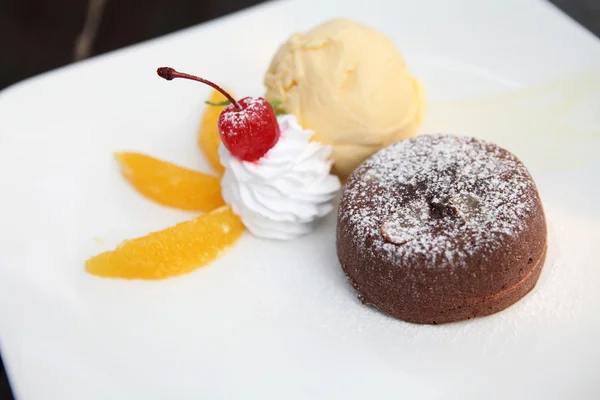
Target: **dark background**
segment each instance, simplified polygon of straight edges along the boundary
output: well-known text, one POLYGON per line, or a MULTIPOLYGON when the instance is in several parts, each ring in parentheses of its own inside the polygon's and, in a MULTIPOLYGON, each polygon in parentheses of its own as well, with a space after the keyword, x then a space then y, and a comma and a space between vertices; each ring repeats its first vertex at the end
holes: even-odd
MULTIPOLYGON (((193 25, 263 2, 263 0, 72 0, 0 0, 0 90, 15 82, 74 61, 149 39, 193 25)), ((549 0, 598 36, 600 36, 600 0, 549 0)), ((12 399, 11 391, 0 361, 0 399, 12 399)))

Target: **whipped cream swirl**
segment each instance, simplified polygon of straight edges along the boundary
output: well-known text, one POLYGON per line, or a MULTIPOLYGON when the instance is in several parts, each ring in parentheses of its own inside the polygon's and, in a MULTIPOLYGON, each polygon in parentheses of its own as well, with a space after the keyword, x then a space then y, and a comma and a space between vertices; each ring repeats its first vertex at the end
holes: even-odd
POLYGON ((221 144, 219 150, 221 164, 226 168, 221 183, 223 198, 231 207, 251 233, 262 238, 277 239, 290 239, 311 232, 322 218, 333 210, 332 200, 341 186, 339 179, 330 173, 332 162, 330 158, 332 148, 310 140, 314 132, 310 130, 304 130, 293 115, 284 115, 277 118, 282 135, 278 142, 258 162, 248 162, 237 159, 221 144))

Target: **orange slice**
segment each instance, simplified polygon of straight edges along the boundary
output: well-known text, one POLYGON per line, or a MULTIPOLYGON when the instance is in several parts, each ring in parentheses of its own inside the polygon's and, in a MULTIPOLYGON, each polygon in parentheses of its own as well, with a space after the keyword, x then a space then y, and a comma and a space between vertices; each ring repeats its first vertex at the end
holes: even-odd
POLYGON ((224 206, 204 215, 188 221, 180 223, 164 230, 152 233, 146 236, 122 242, 115 250, 102 253, 86 261, 85 268, 89 273, 101 277, 156 280, 188 273, 211 262, 219 256, 239 238, 245 228, 239 218, 234 214, 229 206, 224 206))
MULTIPOLYGON (((226 106, 213 106, 207 105, 204 113, 199 132, 198 145, 213 168, 219 175, 223 175, 224 169, 220 162, 218 151, 218 148, 221 141, 218 131, 218 119, 221 112, 226 106)), ((214 89, 211 95, 209 101, 213 103, 218 103, 227 99, 219 92, 214 89)), ((232 92, 228 92, 233 96, 232 92)))
POLYGON ((174 164, 145 155, 137 153, 123 152, 115 154, 123 175, 136 190, 149 199, 166 206, 193 211, 210 211, 225 204, 221 196, 220 178, 180 167, 174 164))

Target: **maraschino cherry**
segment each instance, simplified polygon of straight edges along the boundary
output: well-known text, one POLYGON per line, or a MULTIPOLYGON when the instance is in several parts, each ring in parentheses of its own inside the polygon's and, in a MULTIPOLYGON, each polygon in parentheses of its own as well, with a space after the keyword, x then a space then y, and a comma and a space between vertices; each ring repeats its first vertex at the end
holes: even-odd
POLYGON ((230 94, 214 83, 202 78, 177 71, 169 67, 162 67, 157 70, 158 75, 167 80, 171 80, 175 78, 181 78, 193 80, 209 85, 224 95, 231 102, 220 114, 218 122, 218 129, 222 142, 232 155, 241 160, 253 162, 265 155, 277 142, 280 136, 280 131, 275 111, 271 105, 263 98, 246 97, 236 101, 230 94))

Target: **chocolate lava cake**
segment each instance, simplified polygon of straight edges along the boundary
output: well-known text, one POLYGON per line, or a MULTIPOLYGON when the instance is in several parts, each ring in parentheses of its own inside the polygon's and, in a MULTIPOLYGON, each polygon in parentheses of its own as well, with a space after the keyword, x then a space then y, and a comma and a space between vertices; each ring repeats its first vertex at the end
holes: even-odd
POLYGON ((508 307, 526 295, 536 284, 545 260, 547 244, 546 222, 536 185, 525 167, 513 154, 491 143, 472 138, 446 135, 424 135, 402 141, 383 149, 361 164, 351 175, 344 188, 338 214, 337 237, 337 251, 343 270, 363 301, 396 318, 414 323, 439 324, 488 315, 508 307))

